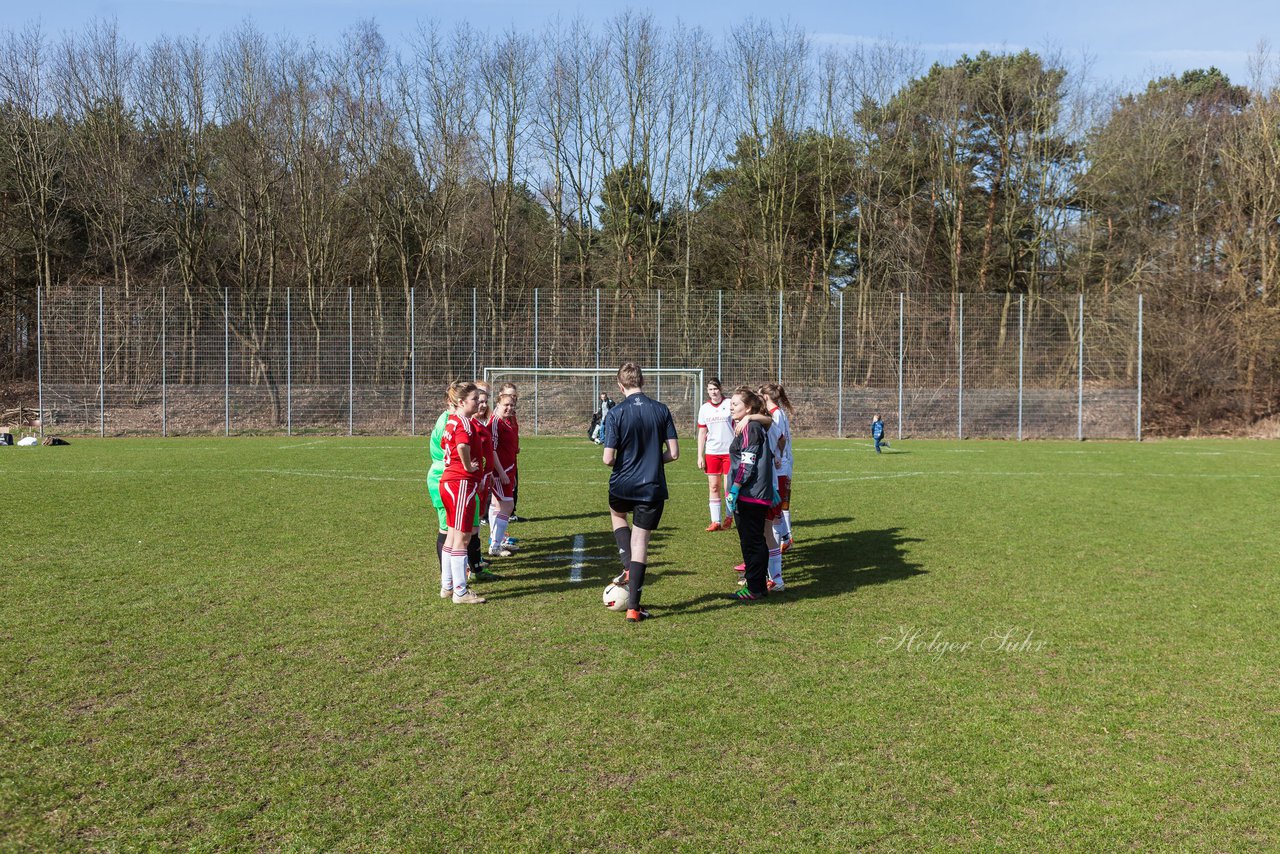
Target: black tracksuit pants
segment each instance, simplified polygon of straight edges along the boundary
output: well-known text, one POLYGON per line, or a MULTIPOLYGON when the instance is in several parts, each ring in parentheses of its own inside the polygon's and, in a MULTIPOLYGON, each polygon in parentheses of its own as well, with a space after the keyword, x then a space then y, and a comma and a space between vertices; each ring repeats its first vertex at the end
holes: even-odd
POLYGON ((739 500, 735 514, 735 524, 738 531, 743 559, 745 566, 745 575, 748 591, 757 596, 766 596, 767 592, 769 549, 765 538, 764 529, 769 508, 767 505, 739 500))

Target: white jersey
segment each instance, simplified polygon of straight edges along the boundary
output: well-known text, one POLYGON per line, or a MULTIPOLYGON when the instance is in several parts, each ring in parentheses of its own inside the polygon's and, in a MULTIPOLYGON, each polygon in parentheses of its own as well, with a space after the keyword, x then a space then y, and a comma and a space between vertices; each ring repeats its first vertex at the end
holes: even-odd
POLYGON ((768 431, 767 438, 774 455, 776 475, 788 477, 792 476, 793 464, 792 441, 789 420, 785 411, 780 407, 775 407, 769 413, 774 420, 768 431), (785 445, 782 451, 778 452, 779 440, 785 437, 785 445))
POLYGON ((714 455, 728 455, 733 439, 733 429, 730 411, 730 399, 724 398, 718 406, 707 401, 702 404, 698 416, 698 428, 707 430, 704 453, 714 455))

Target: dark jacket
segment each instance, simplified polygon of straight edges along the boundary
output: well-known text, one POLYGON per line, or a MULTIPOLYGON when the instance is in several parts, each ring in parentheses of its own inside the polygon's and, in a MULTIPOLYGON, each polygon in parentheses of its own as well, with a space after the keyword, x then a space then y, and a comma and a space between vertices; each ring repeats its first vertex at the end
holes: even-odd
POLYGON ((777 503, 777 497, 773 484, 773 456, 767 440, 767 431, 752 420, 743 433, 736 434, 730 447, 730 478, 732 484, 738 486, 740 500, 747 499, 771 505, 777 503))

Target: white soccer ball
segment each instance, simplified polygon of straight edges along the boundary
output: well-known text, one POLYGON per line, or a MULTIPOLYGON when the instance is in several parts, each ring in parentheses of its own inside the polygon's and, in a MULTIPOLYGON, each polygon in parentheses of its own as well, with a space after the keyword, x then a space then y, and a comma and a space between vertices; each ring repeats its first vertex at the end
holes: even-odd
POLYGON ((616 584, 610 583, 604 590, 602 598, 605 606, 613 611, 621 612, 627 610, 628 602, 628 589, 626 585, 616 584))

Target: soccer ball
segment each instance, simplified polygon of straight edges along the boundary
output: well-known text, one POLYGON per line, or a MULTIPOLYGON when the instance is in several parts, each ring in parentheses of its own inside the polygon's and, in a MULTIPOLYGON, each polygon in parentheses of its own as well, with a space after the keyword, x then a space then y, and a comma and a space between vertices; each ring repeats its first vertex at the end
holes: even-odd
POLYGON ((628 602, 628 590, 627 586, 618 584, 609 584, 604 590, 602 598, 604 605, 608 608, 613 611, 621 612, 627 610, 628 602))

